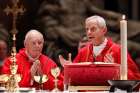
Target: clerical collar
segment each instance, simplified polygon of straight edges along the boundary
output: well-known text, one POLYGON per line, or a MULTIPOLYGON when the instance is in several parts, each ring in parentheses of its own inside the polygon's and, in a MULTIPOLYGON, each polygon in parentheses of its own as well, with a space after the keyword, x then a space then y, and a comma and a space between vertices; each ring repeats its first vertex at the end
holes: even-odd
POLYGON ((39 59, 39 58, 41 54, 40 52, 40 55, 35 58, 33 58, 26 50, 25 52, 30 61, 33 62, 39 59))
POLYGON ((107 43, 108 39, 107 41, 107 38, 105 38, 103 43, 98 46, 94 46, 93 44, 93 50, 94 56, 98 56, 105 47, 107 43))

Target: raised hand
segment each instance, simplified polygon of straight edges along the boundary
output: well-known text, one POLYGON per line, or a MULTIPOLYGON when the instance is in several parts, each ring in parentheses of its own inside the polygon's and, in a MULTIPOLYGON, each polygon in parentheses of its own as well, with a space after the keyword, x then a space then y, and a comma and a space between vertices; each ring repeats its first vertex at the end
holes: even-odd
POLYGON ((111 53, 106 54, 104 58, 104 62, 109 63, 114 63, 114 59, 112 55, 112 51, 111 53))
POLYGON ((61 55, 59 55, 59 60, 62 66, 64 67, 65 63, 66 64, 72 63, 71 57, 71 53, 69 53, 68 56, 68 60, 64 59, 65 58, 61 55))

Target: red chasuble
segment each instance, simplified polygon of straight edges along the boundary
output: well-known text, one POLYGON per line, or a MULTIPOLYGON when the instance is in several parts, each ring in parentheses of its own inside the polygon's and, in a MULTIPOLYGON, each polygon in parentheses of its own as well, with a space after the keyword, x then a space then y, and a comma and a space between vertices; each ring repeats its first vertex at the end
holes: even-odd
MULTIPOLYGON (((91 44, 89 44, 80 50, 78 54, 74 60, 74 63, 83 62, 105 62, 105 56, 110 53, 111 53, 113 58, 114 58, 114 62, 120 64, 121 58, 120 46, 117 44, 111 41, 113 40, 109 39, 108 39, 106 47, 105 47, 99 55, 95 57, 93 51, 93 45, 91 44)), ((128 79, 133 80, 135 80, 140 79, 140 73, 138 69, 138 68, 135 63, 131 58, 129 54, 128 55, 128 62, 127 60, 128 64, 128 79)))
MULTIPOLYGON (((29 61, 29 60, 25 52, 25 49, 21 49, 17 55, 16 54, 18 68, 17 73, 21 75, 21 81, 19 82, 19 86, 22 87, 35 87, 37 90, 39 86, 39 84, 34 81, 32 86, 31 83, 31 74, 30 70, 33 63, 29 61)), ((42 54, 41 55, 39 58, 39 59, 41 63, 43 74, 46 74, 48 77, 49 78, 48 81, 43 84, 43 89, 48 90, 52 90, 54 87, 54 77, 52 76, 50 70, 51 72, 51 69, 57 66, 51 59, 46 56, 42 54)), ((7 74, 11 73, 10 72, 10 68, 9 70, 10 67, 9 67, 11 63, 10 58, 7 58, 4 63, 3 70, 2 68, 2 73, 7 74)), ((63 90, 63 77, 61 73, 58 78, 59 82, 58 80, 58 88, 61 90, 63 90)))

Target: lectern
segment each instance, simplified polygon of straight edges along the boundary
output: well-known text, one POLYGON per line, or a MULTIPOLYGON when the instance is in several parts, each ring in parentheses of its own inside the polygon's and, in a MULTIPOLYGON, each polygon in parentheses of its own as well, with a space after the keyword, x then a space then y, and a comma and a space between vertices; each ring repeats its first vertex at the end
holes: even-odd
MULTIPOLYGON (((120 77, 120 65, 118 64, 113 63, 109 63, 97 62, 100 64, 95 64, 90 62, 86 63, 88 62, 84 62, 80 63, 74 63, 68 64, 64 66, 64 85, 67 86, 68 86, 68 90, 70 91, 85 90, 109 90, 109 85, 107 81, 110 80, 118 80, 120 77)), ((97 63, 96 61, 95 63, 97 63)))

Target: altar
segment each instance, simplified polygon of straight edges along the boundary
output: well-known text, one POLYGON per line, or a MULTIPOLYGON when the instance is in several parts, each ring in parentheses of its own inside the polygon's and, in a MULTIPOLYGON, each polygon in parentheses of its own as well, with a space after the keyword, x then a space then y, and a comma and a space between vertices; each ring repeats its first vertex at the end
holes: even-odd
MULTIPOLYGON (((17 88, 17 91, 13 93, 36 93, 36 92, 35 88, 17 88)), ((5 87, 0 87, 0 93, 10 93, 8 92, 7 92, 5 87)))

